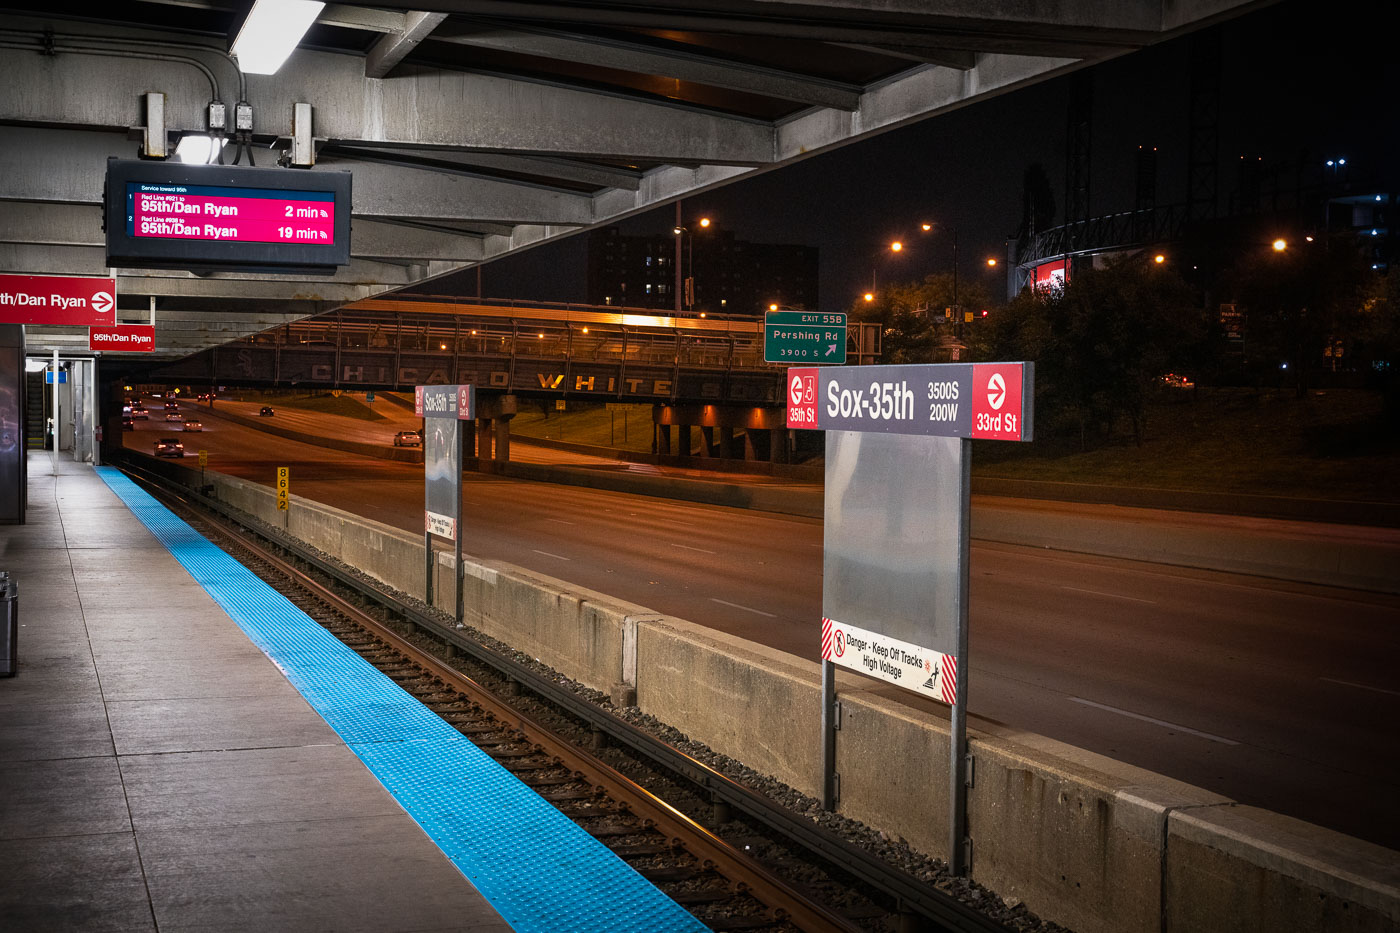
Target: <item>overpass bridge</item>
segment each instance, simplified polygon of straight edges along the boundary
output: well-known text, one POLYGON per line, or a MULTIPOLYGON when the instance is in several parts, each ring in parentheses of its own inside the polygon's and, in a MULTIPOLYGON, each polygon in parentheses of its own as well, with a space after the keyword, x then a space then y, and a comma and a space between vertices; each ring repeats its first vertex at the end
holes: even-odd
MULTIPOLYGON (((509 423, 519 396, 654 404, 655 453, 687 459, 696 448, 702 456, 787 462, 793 443, 784 421, 783 365, 764 363, 762 322, 739 317, 673 317, 650 310, 564 304, 532 305, 506 301, 405 298, 367 300, 331 313, 287 324, 173 361, 105 363, 108 377, 124 382, 221 387, 410 391, 419 384, 471 384, 478 387, 478 421, 474 451, 481 459, 509 460, 509 423)), ((879 324, 854 322, 847 329, 847 361, 853 365, 875 362, 881 345, 879 324)), ((105 413, 113 431, 119 410, 110 402, 105 413)))
MULTIPOLYGON (((651 310, 569 304, 526 304, 508 301, 403 298, 365 300, 334 312, 290 323, 176 360, 120 368, 127 381, 271 388, 409 390, 419 384, 474 384, 485 393, 671 404, 782 405, 782 365, 763 362, 763 322, 737 316, 676 317, 651 310)), ((881 347, 877 324, 852 322, 847 335, 847 361, 853 365, 875 362, 881 347)))

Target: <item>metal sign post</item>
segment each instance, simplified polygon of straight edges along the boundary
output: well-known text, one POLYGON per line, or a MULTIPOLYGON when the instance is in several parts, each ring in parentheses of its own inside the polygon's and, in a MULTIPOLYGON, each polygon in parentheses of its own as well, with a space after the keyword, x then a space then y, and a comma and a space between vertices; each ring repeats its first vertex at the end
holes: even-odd
POLYGON ((425 602, 433 606, 434 536, 454 541, 457 580, 455 602, 457 618, 461 620, 463 598, 461 580, 461 535, 463 439, 460 422, 475 419, 475 388, 470 385, 415 386, 415 414, 424 419, 423 443, 425 476, 424 538, 425 544, 425 602))
POLYGON ((59 352, 56 348, 53 352, 52 372, 53 374, 52 407, 52 472, 56 477, 59 471, 58 466, 58 459, 61 431, 60 402, 60 371, 59 352))
POLYGON ((966 743, 971 438, 1029 441, 1032 436, 1032 363, 996 363, 789 369, 787 427, 827 430, 822 619, 822 782, 824 807, 835 808, 841 796, 835 736, 841 725, 834 680, 837 664, 950 705, 949 776, 949 868, 955 874, 965 874, 970 859, 965 807, 969 776, 966 743))

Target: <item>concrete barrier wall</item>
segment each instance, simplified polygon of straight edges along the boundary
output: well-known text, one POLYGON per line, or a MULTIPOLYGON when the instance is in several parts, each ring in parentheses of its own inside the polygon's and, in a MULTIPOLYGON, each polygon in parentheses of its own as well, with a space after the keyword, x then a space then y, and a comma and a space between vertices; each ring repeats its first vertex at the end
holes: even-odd
MULTIPOLYGON (((1038 736, 971 731, 969 740, 976 770, 968 801, 972 877, 1043 916, 1085 933, 1215 933, 1219 931, 1375 931, 1400 929, 1400 854, 1298 821, 1239 805, 1217 795, 1038 736)), ((819 783, 819 665, 498 562, 463 559, 466 621, 587 686, 607 692, 620 682, 634 685, 639 708, 730 757, 816 797, 819 783)), ((836 748, 843 814, 905 839, 919 849, 946 858, 948 742, 946 712, 932 703, 920 710, 888 686, 843 672, 837 676, 844 714, 836 748)), ((293 534, 402 591, 422 595, 423 560, 421 538, 294 496, 289 525, 293 534)), ((272 524, 282 524, 271 489, 208 473, 219 498, 272 524)), ((435 602, 443 608, 454 604, 452 555, 441 554, 435 602)), ((156 461, 159 472, 198 483, 198 472, 156 461)))

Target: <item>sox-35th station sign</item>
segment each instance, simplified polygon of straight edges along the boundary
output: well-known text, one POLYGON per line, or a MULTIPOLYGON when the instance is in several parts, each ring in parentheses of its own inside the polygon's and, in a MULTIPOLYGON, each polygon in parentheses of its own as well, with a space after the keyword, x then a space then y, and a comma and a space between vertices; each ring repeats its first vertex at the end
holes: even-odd
POLYGON ((949 863, 954 874, 964 872, 967 864, 965 758, 967 675, 968 566, 971 438, 1029 442, 1033 431, 1033 363, 988 363, 788 369, 786 383, 788 428, 826 430, 822 639, 824 806, 835 807, 839 788, 836 741, 837 716, 834 667, 840 665, 951 705, 949 863))

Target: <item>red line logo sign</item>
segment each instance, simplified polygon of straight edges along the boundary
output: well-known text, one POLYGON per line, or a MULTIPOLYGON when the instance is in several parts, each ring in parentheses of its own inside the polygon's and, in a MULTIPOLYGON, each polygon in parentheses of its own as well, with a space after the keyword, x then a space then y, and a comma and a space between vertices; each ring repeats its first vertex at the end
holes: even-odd
POLYGON ((802 428, 813 429, 817 427, 817 369, 788 369, 788 392, 787 427, 792 428, 802 428))
POLYGON ((974 364, 973 369, 973 389, 971 397, 972 419, 970 437, 977 438, 1016 441, 1023 439, 1025 427, 1023 414, 1023 370, 1018 364, 974 364))

